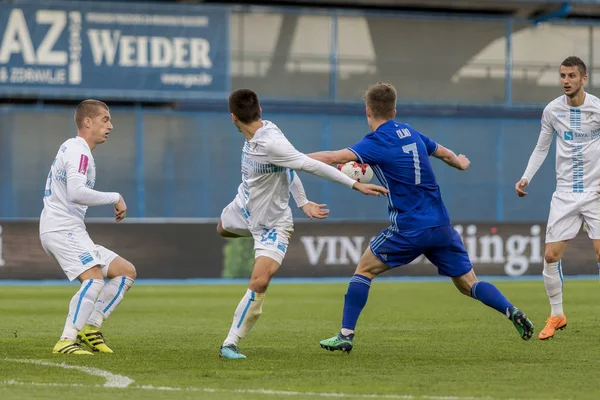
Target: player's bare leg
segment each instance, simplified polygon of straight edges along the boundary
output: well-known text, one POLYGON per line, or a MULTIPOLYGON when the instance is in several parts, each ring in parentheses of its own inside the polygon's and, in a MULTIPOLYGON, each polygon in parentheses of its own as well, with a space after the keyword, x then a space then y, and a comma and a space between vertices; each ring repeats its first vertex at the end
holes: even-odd
POLYGON ((127 292, 133 284, 136 277, 136 269, 130 262, 119 256, 117 256, 110 264, 108 268, 107 277, 109 280, 102 289, 94 306, 94 310, 88 319, 86 325, 78 334, 78 339, 89 347, 95 352, 108 353, 114 353, 106 344, 103 335, 100 330, 103 322, 108 318, 121 302, 127 292))
POLYGON ((484 304, 506 315, 512 322, 522 339, 528 340, 532 337, 534 330, 534 326, 525 314, 519 309, 513 306, 506 298, 493 284, 478 280, 473 269, 461 276, 452 278, 455 285, 461 293, 478 300, 484 304))
POLYGON ((104 285, 104 280, 100 264, 83 272, 78 278, 81 282, 81 287, 73 297, 70 303, 69 310, 64 329, 60 339, 53 348, 53 354, 59 354, 92 355, 92 353, 83 349, 76 340, 78 332, 83 329, 87 320, 93 311, 96 300, 104 285))
POLYGON ((386 265, 374 255, 370 248, 367 248, 362 257, 349 284, 345 298, 342 321, 342 329, 338 334, 330 338, 321 341, 320 346, 327 350, 333 351, 338 350, 349 353, 353 347, 354 330, 356 326, 359 316, 366 304, 372 279, 378 275, 390 269, 390 267, 386 265))
POLYGON ((561 330, 567 327, 567 321, 563 309, 563 281, 562 264, 561 260, 568 243, 568 241, 563 241, 546 243, 543 275, 545 288, 548 296, 551 309, 551 315, 546 321, 545 327, 538 336, 539 339, 545 340, 553 337, 556 330, 561 330))
MULTIPOLYGON (((241 351, 238 346, 239 340, 245 338, 255 324, 262 313, 262 305, 269 283, 279 268, 281 263, 277 260, 268 256, 260 255, 256 258, 248 289, 235 310, 233 321, 229 333, 220 350, 220 357, 228 359, 245 359, 246 357, 241 351)), ((279 258, 274 253, 272 257, 279 258)), ((262 254, 270 252, 264 250, 262 254)))

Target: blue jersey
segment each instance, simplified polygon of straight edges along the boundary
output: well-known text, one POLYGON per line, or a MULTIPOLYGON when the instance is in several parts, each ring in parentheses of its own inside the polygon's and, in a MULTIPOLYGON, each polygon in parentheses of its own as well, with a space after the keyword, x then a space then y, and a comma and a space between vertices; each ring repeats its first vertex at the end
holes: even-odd
POLYGON ((437 144, 433 141, 408 125, 399 123, 391 120, 378 127, 376 131, 368 134, 359 142, 348 149, 355 153, 361 163, 366 163, 370 165, 381 184, 389 190, 388 199, 388 207, 391 224, 390 229, 397 232, 450 225, 450 219, 441 197, 441 193, 433 172, 429 158, 437 149, 437 144))

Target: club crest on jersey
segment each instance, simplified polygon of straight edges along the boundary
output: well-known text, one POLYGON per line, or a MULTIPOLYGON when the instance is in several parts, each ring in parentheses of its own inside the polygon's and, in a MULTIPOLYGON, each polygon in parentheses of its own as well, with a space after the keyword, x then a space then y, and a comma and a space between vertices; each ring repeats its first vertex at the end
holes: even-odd
POLYGON ((574 139, 574 135, 572 131, 564 131, 563 133, 564 137, 563 135, 565 141, 573 140, 574 139))
POLYGON ((78 167, 78 172, 84 175, 87 173, 88 166, 89 162, 89 158, 84 154, 82 154, 80 158, 79 169, 78 167))

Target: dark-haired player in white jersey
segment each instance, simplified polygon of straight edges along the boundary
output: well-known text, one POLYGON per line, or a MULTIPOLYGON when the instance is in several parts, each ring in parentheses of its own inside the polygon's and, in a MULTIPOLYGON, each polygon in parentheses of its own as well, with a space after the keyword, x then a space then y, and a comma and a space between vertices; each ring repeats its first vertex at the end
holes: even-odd
POLYGON ((543 277, 551 308, 551 316, 547 319, 545 327, 539 334, 539 339, 544 340, 553 337, 556 331, 566 328, 567 320, 563 310, 562 290, 563 292, 562 257, 569 241, 575 237, 584 223, 589 237, 592 241, 600 268, 600 110, 600 99, 584 91, 584 86, 588 79, 586 65, 580 58, 572 56, 565 59, 559 67, 560 81, 565 93, 546 105, 542 115, 540 135, 521 180, 514 186, 519 197, 526 196, 525 190, 544 161, 554 138, 556 137, 556 189, 552 197, 547 225, 543 277))
POLYGON ((292 213, 288 203, 291 191, 298 204, 308 216, 322 217, 322 205, 303 201, 301 196, 296 195, 298 182, 294 177, 293 170, 302 170, 367 194, 374 195, 386 194, 387 190, 380 186, 356 182, 335 168, 310 158, 295 149, 278 127, 272 121, 262 120, 262 111, 256 93, 248 89, 238 89, 229 96, 229 107, 233 123, 246 139, 242 153, 242 180, 235 198, 222 212, 217 229, 220 235, 227 237, 250 236, 254 238, 255 262, 248 289, 236 309, 230 330, 220 350, 220 356, 229 359, 242 359, 246 358, 237 345, 240 339, 245 337, 261 315, 264 297, 271 279, 279 268, 286 253, 290 235, 293 231, 292 213))

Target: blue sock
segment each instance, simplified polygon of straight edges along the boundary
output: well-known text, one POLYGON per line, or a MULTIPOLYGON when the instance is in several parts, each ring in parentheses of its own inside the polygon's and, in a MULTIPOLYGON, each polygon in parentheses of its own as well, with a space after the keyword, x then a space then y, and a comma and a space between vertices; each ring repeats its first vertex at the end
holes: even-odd
POLYGON ((345 298, 342 322, 342 328, 347 329, 354 330, 356 326, 358 318, 367 301, 371 283, 371 279, 361 275, 356 274, 351 278, 345 298))
POLYGON ((471 287, 471 296, 486 305, 510 317, 510 315, 507 315, 507 310, 512 309, 513 307, 506 297, 492 284, 484 281, 478 281, 471 287))

